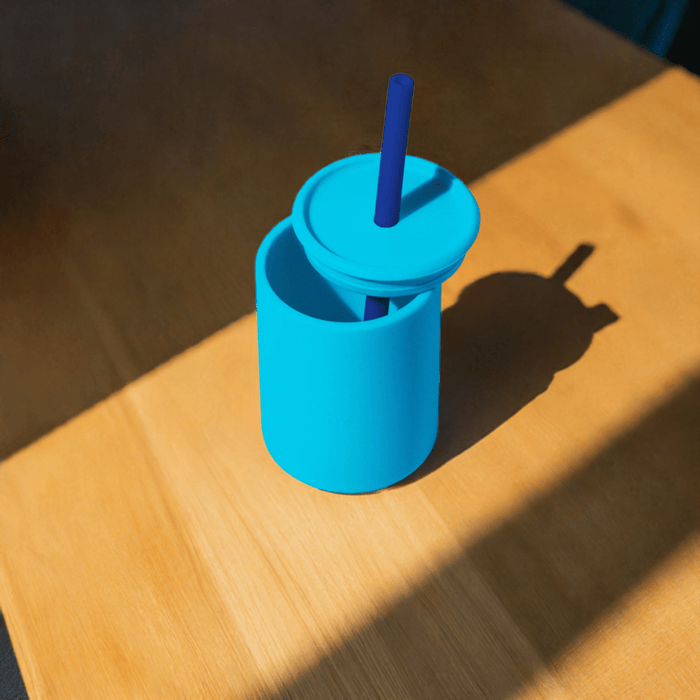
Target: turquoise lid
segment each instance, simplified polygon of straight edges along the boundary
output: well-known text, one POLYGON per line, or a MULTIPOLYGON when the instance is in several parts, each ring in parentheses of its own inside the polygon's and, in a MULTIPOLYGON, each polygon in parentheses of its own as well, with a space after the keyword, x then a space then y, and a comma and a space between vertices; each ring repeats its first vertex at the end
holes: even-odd
POLYGON ((392 297, 421 293, 437 286, 456 272, 477 235, 480 223, 480 213, 476 200, 463 182, 440 165, 408 154, 405 161, 400 218, 396 226, 385 228, 374 223, 380 152, 348 157, 332 163, 315 173, 301 188, 295 199, 292 211, 293 228, 310 262, 321 275, 343 287, 366 295, 392 297))

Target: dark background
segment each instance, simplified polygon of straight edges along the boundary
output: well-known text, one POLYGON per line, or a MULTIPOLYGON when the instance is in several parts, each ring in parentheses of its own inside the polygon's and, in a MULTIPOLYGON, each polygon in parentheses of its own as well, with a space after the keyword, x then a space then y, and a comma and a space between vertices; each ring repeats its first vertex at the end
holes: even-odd
POLYGON ((598 21, 656 54, 697 74, 700 72, 700 53, 698 49, 698 27, 700 4, 695 0, 569 0, 569 4, 588 16, 598 21))

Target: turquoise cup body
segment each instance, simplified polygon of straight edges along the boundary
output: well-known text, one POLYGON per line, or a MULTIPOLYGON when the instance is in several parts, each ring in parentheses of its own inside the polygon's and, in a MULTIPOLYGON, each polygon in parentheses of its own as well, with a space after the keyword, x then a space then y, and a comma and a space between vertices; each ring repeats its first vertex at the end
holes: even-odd
POLYGON ((319 170, 299 190, 290 217, 279 223, 264 239, 258 251, 255 266, 262 435, 272 457, 281 468, 300 481, 328 492, 361 493, 382 489, 404 479, 426 460, 437 438, 440 365, 441 283, 457 270, 477 235, 480 219, 477 203, 465 184, 438 164, 406 155, 399 223, 385 229, 374 223, 380 153, 343 158, 319 170), (367 295, 391 299, 387 316, 363 321, 367 295))
POLYGON ((339 493, 362 493, 381 489, 404 479, 425 461, 437 438, 439 393, 441 286, 416 295, 392 298, 387 317, 362 322, 365 296, 329 282, 311 265, 294 231, 290 217, 279 223, 265 238, 257 253, 255 269, 262 434, 269 452, 279 467, 298 480, 319 489, 339 493))

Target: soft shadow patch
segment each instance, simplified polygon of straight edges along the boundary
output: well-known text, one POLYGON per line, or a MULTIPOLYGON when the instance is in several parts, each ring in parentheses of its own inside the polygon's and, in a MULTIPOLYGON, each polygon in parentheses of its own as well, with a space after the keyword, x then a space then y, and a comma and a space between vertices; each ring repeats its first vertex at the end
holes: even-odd
POLYGON ((619 318, 605 303, 588 308, 563 285, 593 251, 593 247, 582 243, 549 279, 532 273, 512 272, 497 273, 478 280, 463 290, 456 304, 442 312, 441 336, 440 419, 438 437, 432 453, 421 467, 404 480, 388 488, 397 488, 422 478, 475 444, 498 427, 548 388, 555 374, 580 359, 591 344, 594 334, 619 318))

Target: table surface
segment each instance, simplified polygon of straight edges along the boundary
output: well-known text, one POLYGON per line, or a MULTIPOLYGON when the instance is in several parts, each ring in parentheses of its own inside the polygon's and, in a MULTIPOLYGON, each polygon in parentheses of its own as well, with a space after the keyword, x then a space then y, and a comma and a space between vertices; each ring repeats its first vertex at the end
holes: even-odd
POLYGON ((700 400, 700 198, 700 80, 674 67, 471 184, 482 213, 482 231, 458 272, 443 285, 441 416, 438 441, 426 464, 404 482, 373 494, 347 496, 318 491, 291 478, 272 461, 261 439, 255 316, 248 313, 7 458, 0 469, 0 599, 30 698, 437 698, 542 699, 696 698, 700 679, 700 443, 696 426, 700 400))

